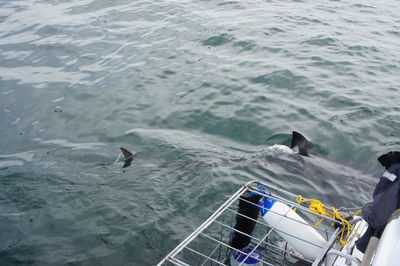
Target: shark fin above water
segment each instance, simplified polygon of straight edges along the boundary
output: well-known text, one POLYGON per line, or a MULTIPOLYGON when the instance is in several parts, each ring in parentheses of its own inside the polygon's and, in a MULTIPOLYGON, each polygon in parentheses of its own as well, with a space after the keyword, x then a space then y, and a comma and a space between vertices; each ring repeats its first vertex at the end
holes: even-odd
POLYGON ((120 149, 124 156, 125 162, 123 166, 123 168, 125 168, 131 165, 131 163, 133 159, 133 158, 137 155, 133 153, 126 149, 122 147, 120 149))
POLYGON ((298 153, 303 156, 309 156, 308 150, 310 147, 311 146, 309 141, 301 134, 295 131, 293 131, 292 134, 291 146, 290 147, 294 150, 298 150, 298 153))

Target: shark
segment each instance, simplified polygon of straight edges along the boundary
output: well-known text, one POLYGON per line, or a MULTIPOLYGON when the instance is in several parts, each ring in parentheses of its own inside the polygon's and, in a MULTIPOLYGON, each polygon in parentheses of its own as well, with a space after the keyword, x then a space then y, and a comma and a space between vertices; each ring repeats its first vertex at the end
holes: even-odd
MULTIPOLYGON (((311 143, 300 133, 296 131, 293 131, 292 134, 290 149, 287 145, 276 144, 266 149, 267 150, 274 154, 281 153, 296 153, 302 156, 309 156, 308 150, 312 147, 311 143)), ((123 156, 124 163, 122 167, 124 168, 129 167, 132 163, 133 159, 136 157, 137 153, 129 151, 126 147, 120 147, 120 150, 123 156)))
MULTIPOLYGON (((352 194, 359 196, 357 200, 360 204, 368 201, 373 187, 376 182, 376 169, 360 167, 350 163, 325 157, 318 152, 320 145, 315 145, 302 134, 293 130, 290 135, 289 145, 277 144, 263 147, 259 150, 255 150, 250 145, 242 148, 232 148, 233 145, 222 140, 217 143, 209 143, 207 139, 180 131, 147 130, 139 129, 128 132, 141 139, 152 137, 151 142, 157 141, 164 144, 156 144, 167 146, 164 150, 178 150, 186 154, 194 151, 195 155, 191 154, 184 156, 176 161, 162 162, 152 165, 162 167, 174 167, 190 171, 208 171, 213 168, 220 167, 241 171, 251 178, 277 185, 295 193, 303 192, 309 195, 319 196, 328 201, 344 205, 352 198, 352 194)), ((138 152, 131 152, 125 147, 120 148, 123 155, 123 169, 132 165, 143 160, 143 156, 138 152)))

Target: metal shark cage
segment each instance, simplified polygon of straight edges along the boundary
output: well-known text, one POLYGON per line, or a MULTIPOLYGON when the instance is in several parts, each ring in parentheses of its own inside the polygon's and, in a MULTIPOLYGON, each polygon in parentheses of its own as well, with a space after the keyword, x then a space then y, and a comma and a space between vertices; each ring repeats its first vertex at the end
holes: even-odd
MULTIPOLYGON (((177 265, 181 266, 194 265, 247 265, 244 260, 254 255, 253 251, 261 254, 256 265, 321 265, 326 258, 328 251, 334 244, 341 232, 341 223, 326 216, 320 215, 310 211, 309 209, 296 203, 295 200, 297 195, 271 186, 254 181, 251 181, 243 186, 226 201, 201 225, 184 240, 161 261, 157 266, 168 265, 177 265), (258 217, 257 220, 247 217, 247 219, 253 220, 256 224, 254 230, 251 235, 245 234, 235 229, 236 216, 244 216, 237 211, 240 197, 247 192, 260 195, 262 197, 267 197, 288 206, 307 222, 300 226, 307 226, 317 231, 324 239, 324 245, 318 247, 318 255, 313 259, 305 258, 293 249, 285 239, 291 238, 300 240, 307 244, 311 243, 306 239, 300 239, 296 234, 292 234, 280 228, 279 224, 271 226, 264 221, 263 217, 258 217), (245 253, 241 250, 231 247, 230 243, 232 239, 233 232, 242 233, 251 239, 250 244, 253 252, 245 253), (233 252, 247 258, 239 262, 231 263, 233 252), (338 226, 332 226, 334 222, 338 226), (319 222, 318 226, 314 225, 319 222)), ((278 215, 282 215, 282 219, 291 219, 285 215, 275 213, 278 215)), ((292 232, 297 229, 292 227, 292 232)))

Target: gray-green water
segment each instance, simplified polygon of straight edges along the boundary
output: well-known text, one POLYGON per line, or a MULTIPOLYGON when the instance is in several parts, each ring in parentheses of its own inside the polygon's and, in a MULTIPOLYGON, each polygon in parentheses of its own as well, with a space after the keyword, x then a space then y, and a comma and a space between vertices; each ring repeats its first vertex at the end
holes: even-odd
POLYGON ((368 200, 380 169, 375 159, 381 153, 399 148, 400 26, 399 1, 188 1, 111 1, 100 0, 78 1, 2 1, 0 7, 0 265, 154 265, 197 226, 235 190, 250 179, 261 180, 304 195, 317 197, 335 205, 357 206, 368 200), (301 132, 314 142, 320 155, 300 162, 284 156, 273 156, 264 148, 275 143, 288 144, 292 129, 301 132), (122 170, 122 162, 117 161, 120 145, 140 154, 131 166, 122 170))

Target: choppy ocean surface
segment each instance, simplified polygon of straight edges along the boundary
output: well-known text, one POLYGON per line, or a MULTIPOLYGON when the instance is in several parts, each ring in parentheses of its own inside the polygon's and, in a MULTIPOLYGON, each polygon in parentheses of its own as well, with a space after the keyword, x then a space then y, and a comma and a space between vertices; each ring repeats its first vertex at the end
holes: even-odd
POLYGON ((400 1, 348 1, 132 1, 112 0, 56 1, 3 1, 0 7, 0 265, 154 265, 201 223, 232 193, 250 179, 260 180, 305 196, 316 197, 335 206, 360 206, 369 199, 381 169, 376 160, 381 153, 399 148, 400 116, 399 98, 400 84, 400 1), (315 151, 309 159, 273 153, 268 147, 274 144, 289 144, 292 130, 300 131, 314 143, 315 151), (138 153, 131 166, 123 169, 119 150, 121 146, 138 153))

